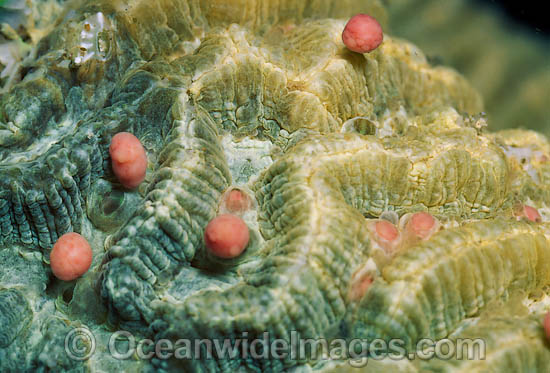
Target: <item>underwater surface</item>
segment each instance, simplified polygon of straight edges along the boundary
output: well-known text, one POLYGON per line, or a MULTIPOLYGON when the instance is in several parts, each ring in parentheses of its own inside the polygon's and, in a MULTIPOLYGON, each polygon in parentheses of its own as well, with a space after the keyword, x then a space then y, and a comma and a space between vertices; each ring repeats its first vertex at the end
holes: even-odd
POLYGON ((530 4, 456 0, 123 0, 110 1, 0 0, 0 372, 548 372, 550 361, 550 133, 550 31, 541 11, 530 4))

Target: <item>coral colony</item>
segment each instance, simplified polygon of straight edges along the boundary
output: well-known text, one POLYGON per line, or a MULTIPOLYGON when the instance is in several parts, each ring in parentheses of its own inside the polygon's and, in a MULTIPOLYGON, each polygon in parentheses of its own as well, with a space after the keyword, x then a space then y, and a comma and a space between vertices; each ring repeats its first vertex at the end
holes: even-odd
POLYGON ((89 268, 92 262, 92 250, 87 240, 77 233, 71 232, 65 234, 58 239, 52 249, 50 256, 50 263, 53 274, 60 280, 69 281, 76 279, 85 273, 89 268))
POLYGON ((528 130, 488 131, 479 115, 483 108, 479 94, 453 69, 432 66, 414 45, 381 32, 385 11, 379 0, 305 0, 232 2, 219 0, 92 1, 70 8, 40 41, 26 63, 24 76, 0 96, 0 233, 2 269, 0 280, 0 371, 33 371, 280 372, 299 367, 321 372, 348 371, 346 349, 341 358, 319 359, 310 351, 300 359, 274 354, 259 358, 247 351, 235 355, 191 358, 114 359, 103 345, 81 360, 67 353, 66 335, 83 326, 102 344, 116 330, 130 331, 142 339, 170 341, 207 339, 253 341, 268 333, 270 340, 289 341, 294 332, 301 338, 390 341, 398 338, 405 353, 415 353, 420 339, 483 338, 486 344, 485 359, 378 360, 387 371, 506 372, 513 360, 515 372, 547 372, 550 365, 550 319, 545 292, 550 284, 550 229, 547 204, 550 200, 550 144, 544 136, 528 130))

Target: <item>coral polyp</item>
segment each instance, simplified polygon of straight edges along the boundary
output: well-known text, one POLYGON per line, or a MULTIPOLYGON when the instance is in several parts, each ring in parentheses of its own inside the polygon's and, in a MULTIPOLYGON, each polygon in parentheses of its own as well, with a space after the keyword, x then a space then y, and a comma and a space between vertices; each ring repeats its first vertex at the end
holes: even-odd
MULTIPOLYGON (((105 341, 108 328, 132 331, 140 339, 166 342, 212 340, 235 344, 267 338, 290 343, 293 336, 318 339, 403 341, 403 351, 416 354, 418 340, 480 334, 488 339, 488 355, 526 356, 524 340, 531 346, 524 372, 540 367, 532 361, 549 361, 540 320, 550 283, 550 250, 548 218, 550 167, 550 144, 544 136, 526 130, 488 131, 480 94, 456 70, 432 65, 415 45, 382 32, 387 17, 381 0, 296 0, 242 1, 204 0, 118 1, 73 2, 38 43, 0 98, 0 238, 8 266, 0 267, 0 308, 6 310, 6 327, 0 326, 0 366, 10 370, 137 370, 207 372, 259 371, 280 372, 299 367, 322 371, 330 368, 310 351, 298 359, 288 355, 251 356, 251 344, 238 354, 203 357, 113 361, 101 347, 89 360, 69 359, 62 351, 64 335, 84 322, 105 341), (57 250, 67 237, 87 237, 85 261, 91 268, 68 268, 57 250), (374 40, 359 40, 359 54, 342 43, 360 17, 345 24, 352 14, 375 16, 374 40), (506 316, 489 314, 495 303, 516 312, 506 316), (40 272, 33 287, 19 272, 40 272), (513 338, 515 343, 500 343, 499 336, 513 338), (56 276, 67 283, 48 276, 48 262, 56 276), (524 335, 514 330, 513 324, 526 329, 524 335)), ((460 360, 408 363, 410 369, 466 369, 460 360)), ((478 360, 480 369, 499 365, 478 360)))
POLYGON ((230 213, 237 213, 241 214, 246 212, 250 208, 252 203, 250 198, 245 192, 238 189, 231 189, 225 193, 221 207, 221 211, 226 211, 230 213))

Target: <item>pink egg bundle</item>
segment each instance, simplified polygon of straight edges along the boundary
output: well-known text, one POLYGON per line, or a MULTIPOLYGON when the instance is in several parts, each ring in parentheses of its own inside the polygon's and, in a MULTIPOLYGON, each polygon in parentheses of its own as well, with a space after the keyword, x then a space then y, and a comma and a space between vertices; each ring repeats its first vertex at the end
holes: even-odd
POLYGON ((64 281, 71 281, 81 276, 87 272, 92 262, 92 251, 90 246, 86 239, 79 234, 74 232, 70 232, 63 235, 56 241, 50 254, 50 264, 53 274, 58 278, 64 281))
POLYGON ((237 257, 244 251, 248 244, 249 240, 249 232, 248 227, 244 221, 238 216, 230 214, 223 214, 212 219, 206 227, 204 235, 205 244, 210 253, 216 257, 228 259, 237 257))
POLYGON ((129 189, 136 188, 144 180, 147 166, 147 158, 145 150, 138 138, 132 134, 127 132, 121 132, 113 136, 109 149, 112 162, 112 167, 115 174, 120 183, 125 187, 129 189))
POLYGON ((364 14, 357 14, 348 21, 342 33, 342 39, 346 47, 352 51, 359 53, 367 53, 372 51, 378 47, 383 41, 383 31, 381 26, 376 19, 371 16, 364 14))

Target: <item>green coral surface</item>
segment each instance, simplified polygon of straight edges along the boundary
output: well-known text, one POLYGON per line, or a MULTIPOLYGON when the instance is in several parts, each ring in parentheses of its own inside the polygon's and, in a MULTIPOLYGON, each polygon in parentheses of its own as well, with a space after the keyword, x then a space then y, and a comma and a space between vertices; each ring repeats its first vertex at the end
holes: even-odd
MULTIPOLYGON (((385 28, 392 15, 380 0, 130 0, 29 3, 33 23, 24 42, 4 27, 2 33, 33 46, 25 57, 17 55, 0 90, 0 371, 155 371, 159 372, 324 371, 545 372, 550 362, 550 351, 541 326, 550 282, 550 189, 550 142, 542 135, 522 128, 489 132, 481 95, 462 75, 450 68, 432 65, 418 47, 387 32, 381 45, 368 55, 347 51, 340 38, 347 19, 358 12, 374 15, 385 28), (262 339, 290 342, 294 336, 325 341, 402 341, 403 359, 376 359, 361 368, 353 368, 355 349, 344 348, 341 356, 320 357, 314 347, 300 357, 274 354, 256 357, 250 344, 235 354, 182 358, 153 351, 145 358, 132 353, 122 360, 113 355, 111 337, 119 331, 132 332, 137 341, 172 343, 210 339, 235 344, 262 339), (203 236, 206 225, 223 210, 224 192, 236 186, 251 198, 251 207, 242 215, 252 237, 244 254, 232 259, 217 259, 206 249, 203 236), (123 130, 135 134, 147 150, 147 178, 136 190, 127 191, 115 180, 108 149, 112 137, 123 130), (91 269, 76 281, 64 282, 54 278, 48 262, 52 246, 60 236, 74 230, 89 240, 94 256, 91 269), (426 240, 407 242, 389 256, 370 228, 372 221, 402 219, 422 210, 436 217, 439 230, 426 240), (409 354, 421 354, 419 340, 457 342, 461 338, 483 338, 485 357, 412 360, 409 354), (538 208, 542 223, 518 218, 518 205, 538 208), (71 355, 71 335, 81 336, 80 351, 92 352, 81 360, 71 355), (48 23, 35 12, 39 9, 63 9, 61 16, 48 23)), ((389 11, 401 12, 398 2, 390 2, 389 11)), ((358 358, 372 359, 371 351, 358 358)))

